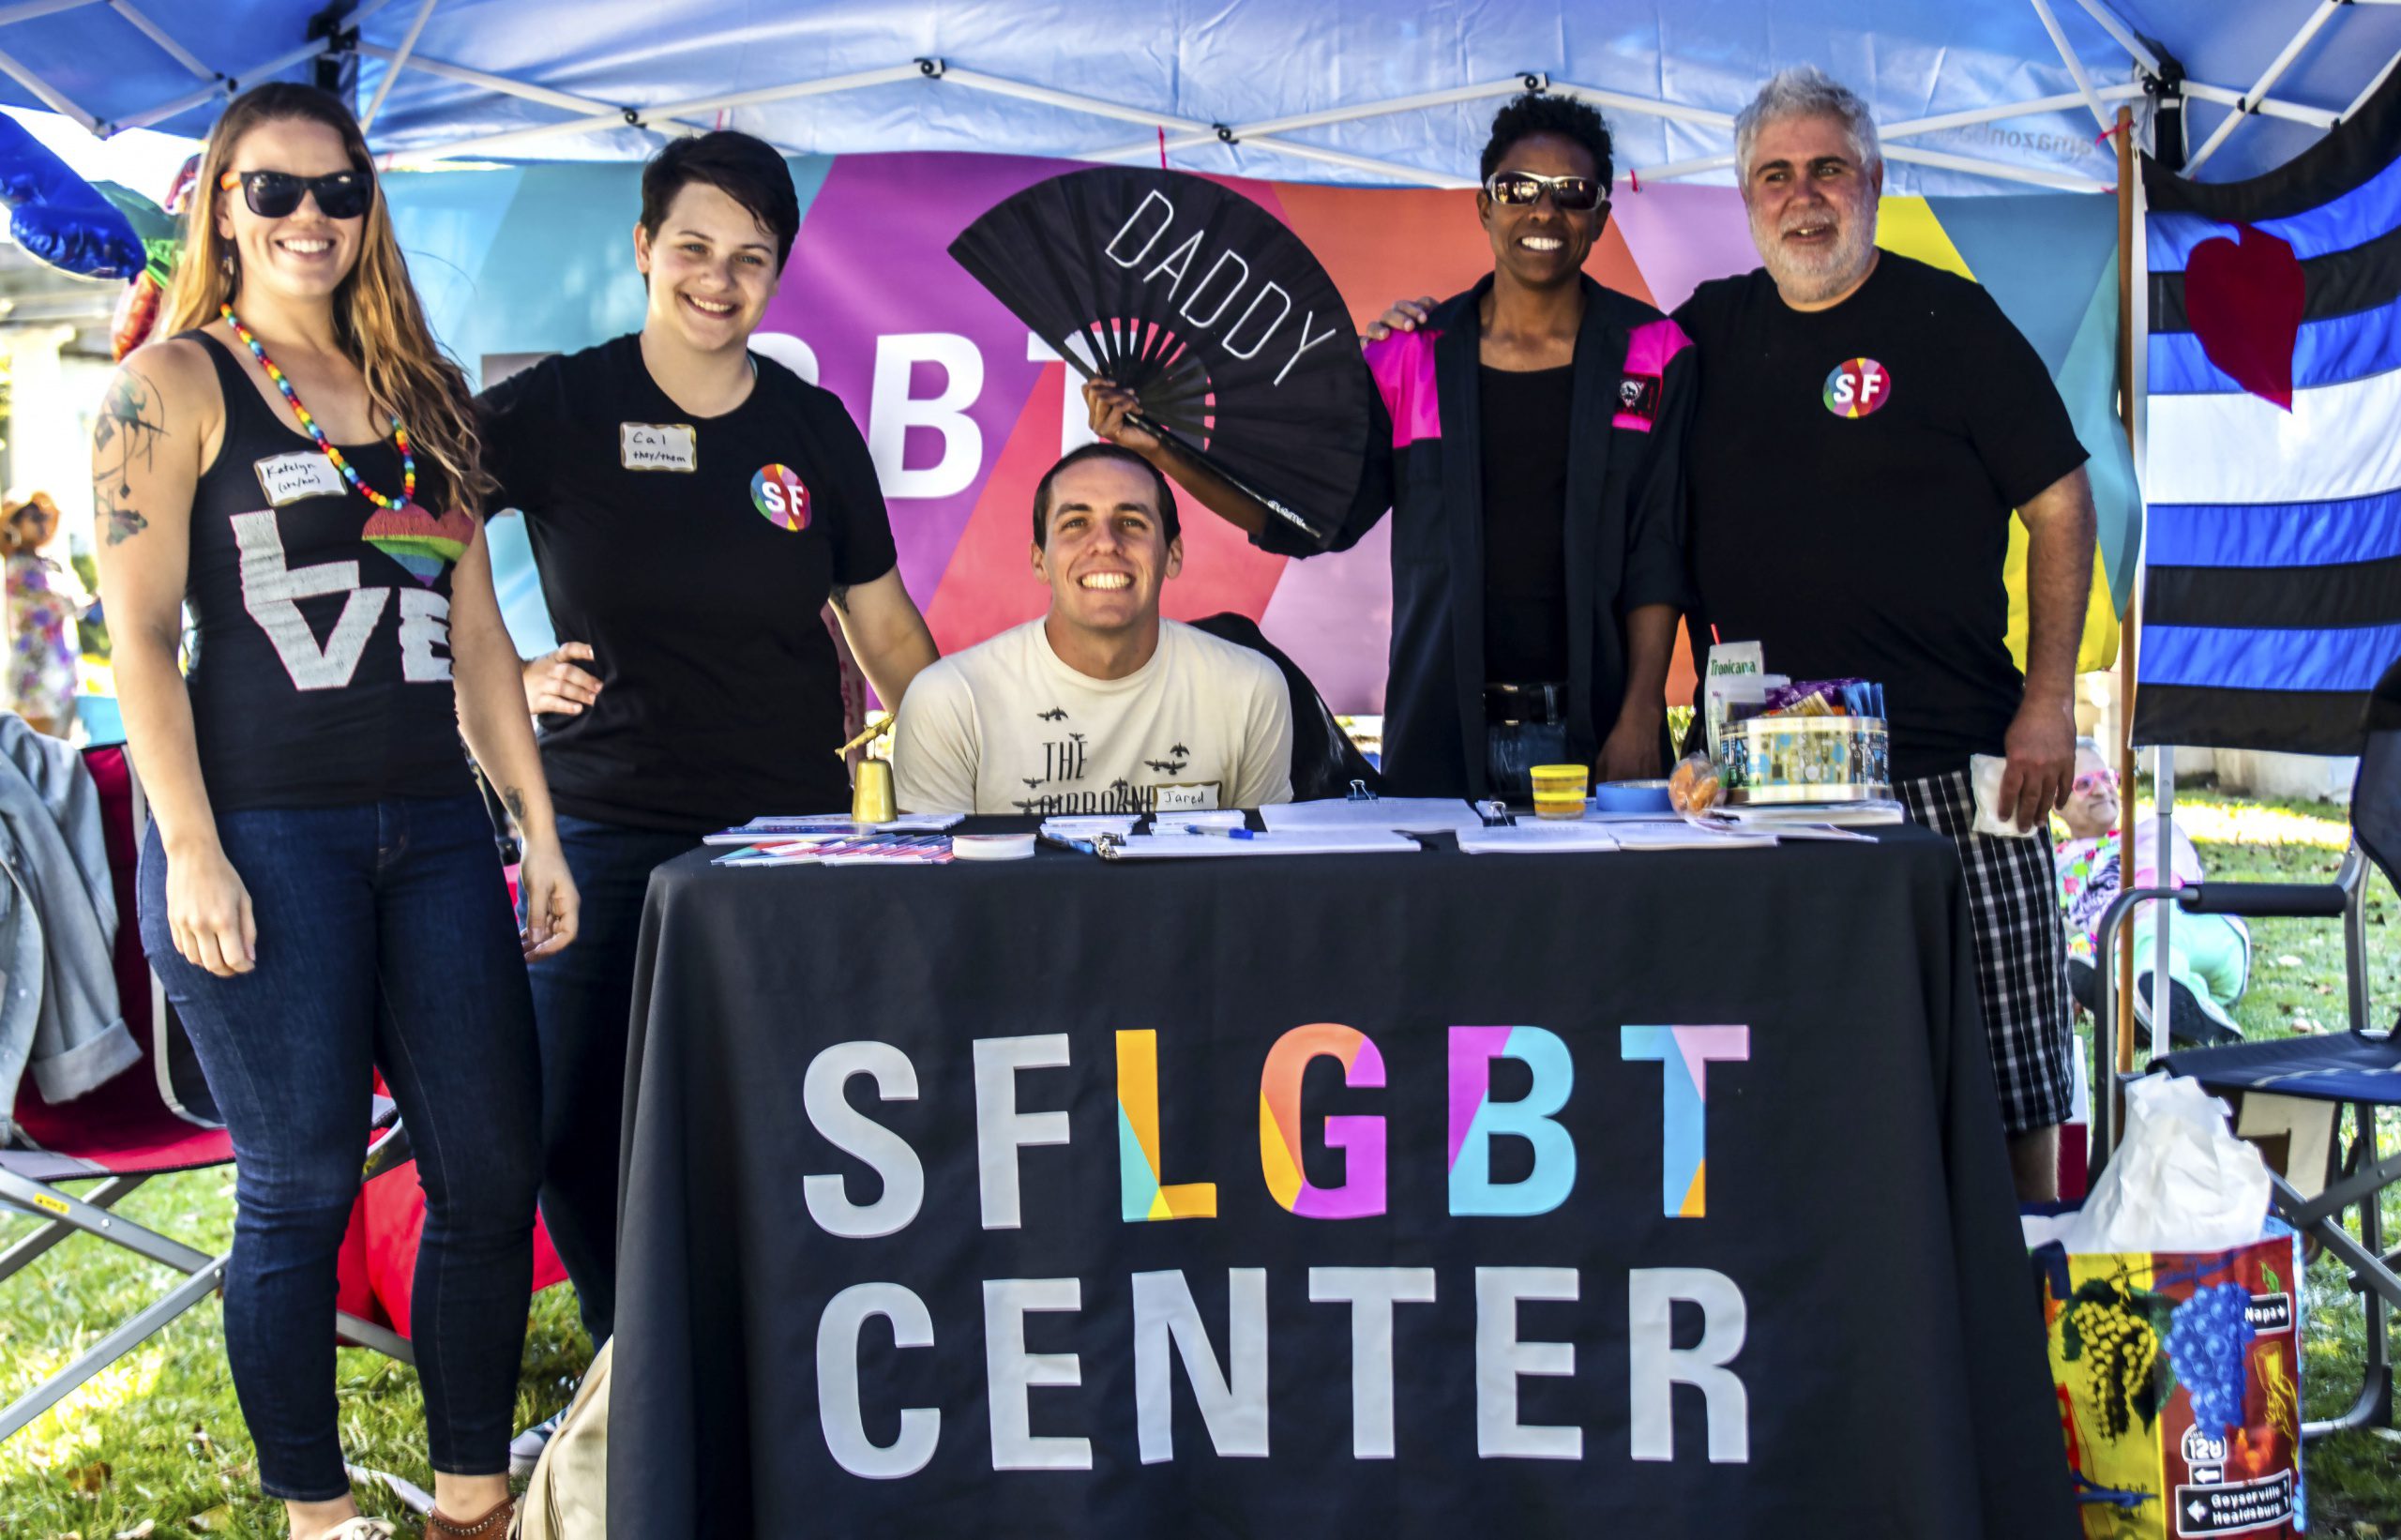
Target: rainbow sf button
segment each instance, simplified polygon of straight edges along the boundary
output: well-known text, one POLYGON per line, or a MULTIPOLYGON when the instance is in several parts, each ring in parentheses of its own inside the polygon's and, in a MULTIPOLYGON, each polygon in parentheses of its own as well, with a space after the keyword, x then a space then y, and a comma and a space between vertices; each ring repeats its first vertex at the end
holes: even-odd
POLYGON ((798 474, 781 463, 769 463, 755 474, 749 488, 755 508, 769 521, 787 531, 799 532, 807 527, 809 521, 809 492, 798 474))
POLYGON ((1835 415, 1849 418, 1863 417, 1880 410, 1890 398, 1893 384, 1889 372, 1875 359, 1862 357, 1842 362, 1825 379, 1822 395, 1823 405, 1835 415))

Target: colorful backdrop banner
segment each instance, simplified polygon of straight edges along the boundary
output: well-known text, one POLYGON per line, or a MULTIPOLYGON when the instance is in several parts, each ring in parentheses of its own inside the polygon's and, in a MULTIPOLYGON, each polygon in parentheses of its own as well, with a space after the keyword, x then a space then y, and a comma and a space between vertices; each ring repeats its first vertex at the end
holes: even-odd
MULTIPOLYGON (((946 246, 984 210, 1037 181, 1080 167, 1062 160, 929 153, 793 159, 802 229, 755 346, 839 395, 867 436, 890 508, 903 579, 947 653, 1041 613, 1049 592, 1029 568, 1034 484, 1061 453, 1088 439, 1076 374, 950 259, 946 246)), ((641 168, 611 162, 392 174, 385 181, 415 279, 445 344, 488 381, 541 354, 578 349, 640 326, 644 294, 630 254, 641 168)), ((2103 518, 2085 666, 2109 662, 2135 554, 2133 481, 2114 416, 2115 212, 2108 199, 2065 195, 1884 200, 1881 244, 1981 280, 2033 343, 2060 384, 2089 449, 2103 518)), ((1337 712, 1381 712, 1391 611, 1388 543, 1382 529, 1349 552, 1297 562, 1257 551, 1234 529, 1201 512, 1185 521, 1186 564, 1165 592, 1165 611, 1185 620, 1230 610, 1250 616, 1307 672, 1337 712)), ((1227 179, 1303 237, 1364 325, 1397 297, 1450 294, 1489 272, 1492 257, 1470 191, 1363 189, 1227 179)), ((1667 310, 1700 282, 1757 265, 1739 196, 1733 189, 1672 185, 1618 189, 1610 220, 1587 266, 1597 280, 1667 310)), ((527 653, 554 644, 518 521, 494 526, 494 562, 512 631, 527 653)), ((2013 647, 2023 650, 2023 529, 2012 541, 2013 647)), ((1689 693, 1686 665, 1670 696, 1689 693)))

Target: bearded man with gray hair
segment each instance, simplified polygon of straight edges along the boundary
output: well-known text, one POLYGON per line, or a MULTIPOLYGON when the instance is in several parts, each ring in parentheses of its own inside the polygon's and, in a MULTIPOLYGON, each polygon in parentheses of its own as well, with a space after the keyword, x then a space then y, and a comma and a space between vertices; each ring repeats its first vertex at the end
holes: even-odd
POLYGON ((1736 120, 1737 174, 1761 269, 1702 285, 1674 315, 1703 360, 1687 465, 1695 642, 1758 641, 1771 668, 1794 678, 1867 677, 1885 686, 1895 790, 1912 818, 1956 842, 1968 883, 1980 994, 2018 1191, 2031 1200, 2055 1194, 2058 1126, 2068 1115, 2074 1037, 2048 838, 1975 835, 1970 756, 2006 755, 1999 814, 2031 831, 2066 799, 2074 770, 2073 675, 2091 577, 2095 525, 2081 446, 2041 358, 1979 285, 1875 246, 1883 162, 1865 103, 1815 68, 1778 73, 1736 120), (2007 651, 2003 566, 2013 509, 2030 530, 2030 640, 2022 675, 2007 651))

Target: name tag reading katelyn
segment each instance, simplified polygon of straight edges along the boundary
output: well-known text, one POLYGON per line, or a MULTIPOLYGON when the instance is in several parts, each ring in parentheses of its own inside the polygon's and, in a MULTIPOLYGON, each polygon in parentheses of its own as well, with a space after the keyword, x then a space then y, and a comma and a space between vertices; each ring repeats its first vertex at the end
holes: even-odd
POLYGON ((344 479, 325 454, 312 448, 264 458, 254 461, 254 470, 270 508, 278 508, 300 499, 321 495, 342 496, 346 489, 344 479))
POLYGON ((697 472, 696 430, 689 424, 661 425, 627 422, 620 425, 622 467, 633 471, 667 471, 691 473, 697 472))

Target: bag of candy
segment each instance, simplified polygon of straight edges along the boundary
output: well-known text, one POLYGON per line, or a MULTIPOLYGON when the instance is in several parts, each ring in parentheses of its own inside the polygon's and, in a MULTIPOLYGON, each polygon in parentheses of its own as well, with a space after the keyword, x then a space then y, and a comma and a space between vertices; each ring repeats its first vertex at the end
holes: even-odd
POLYGON ((1700 813, 1714 808, 1720 799, 1721 782, 1715 763, 1706 754, 1695 753, 1687 756, 1676 765, 1668 781, 1669 795, 1672 807, 1678 813, 1700 813))

